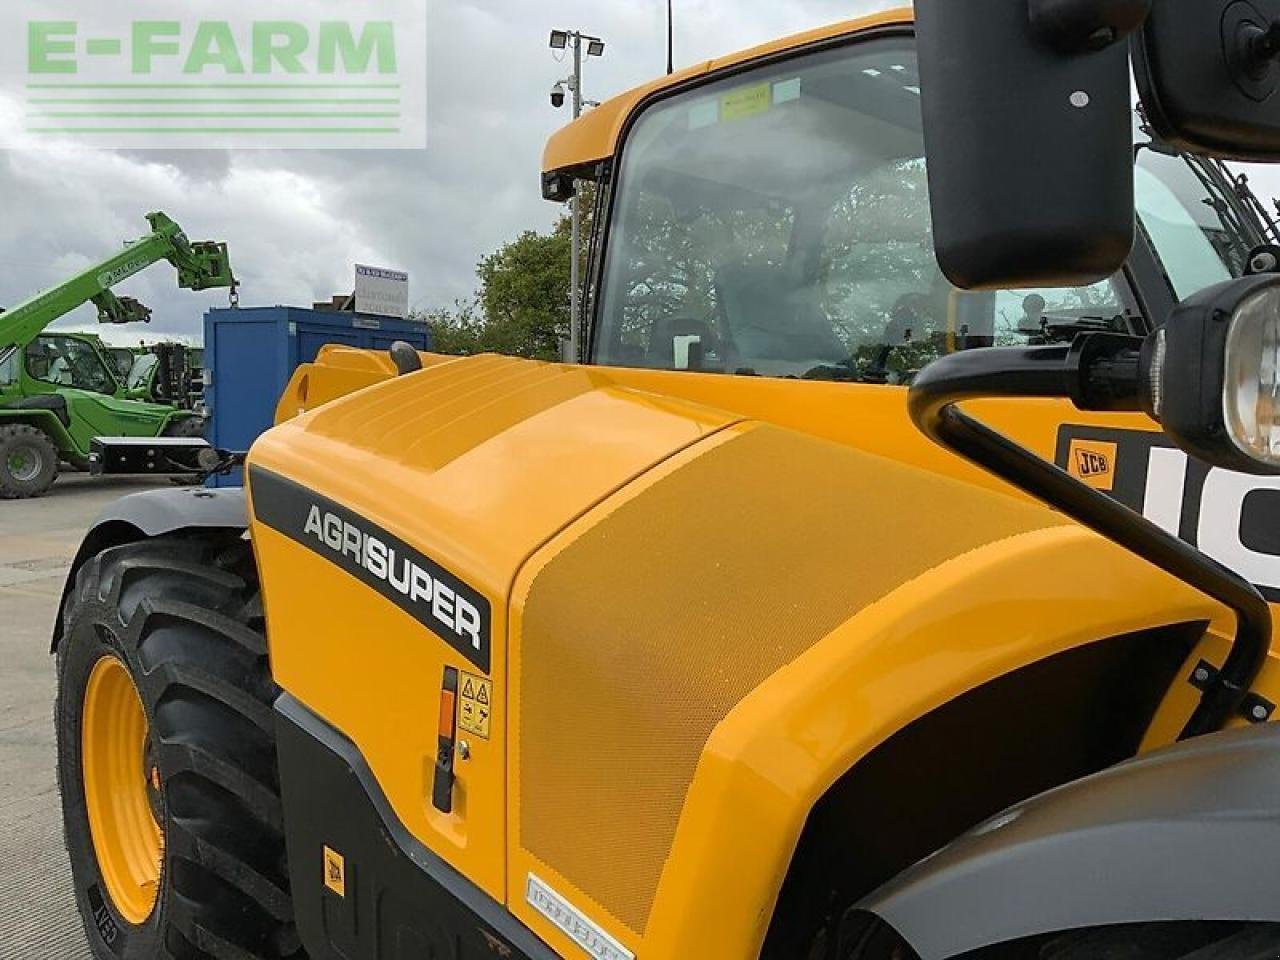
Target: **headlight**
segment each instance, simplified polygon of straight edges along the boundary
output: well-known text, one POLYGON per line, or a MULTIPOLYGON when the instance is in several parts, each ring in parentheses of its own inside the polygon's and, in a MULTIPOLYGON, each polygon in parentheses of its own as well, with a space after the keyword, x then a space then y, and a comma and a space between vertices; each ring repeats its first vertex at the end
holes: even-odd
POLYGON ((1181 448, 1212 465, 1253 473, 1280 473, 1280 275, 1247 277, 1208 288, 1178 305, 1163 328, 1150 337, 1142 350, 1141 377, 1145 408, 1181 448))
POLYGON ((1253 295, 1243 302, 1230 322, 1225 347, 1223 407, 1225 424, 1229 437, 1239 450, 1255 460, 1280 468, 1280 410, 1277 405, 1280 392, 1280 288, 1272 287, 1253 295))

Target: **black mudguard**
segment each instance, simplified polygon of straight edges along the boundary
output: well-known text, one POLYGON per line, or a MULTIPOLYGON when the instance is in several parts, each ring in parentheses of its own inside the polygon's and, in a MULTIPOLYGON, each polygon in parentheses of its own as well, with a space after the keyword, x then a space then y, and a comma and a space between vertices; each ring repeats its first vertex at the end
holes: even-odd
POLYGON ((245 531, 249 525, 245 491, 241 488, 210 489, 198 488, 175 488, 148 491, 126 496, 116 501, 97 517, 83 540, 70 569, 62 594, 52 644, 54 652, 63 629, 62 612, 68 594, 74 585, 78 570, 87 559, 106 549, 126 543, 177 532, 186 529, 210 530, 217 529, 245 531))
POLYGON ((1039 934, 1113 924, 1165 921, 1220 920, 1280 922, 1280 727, 1269 725, 1205 737, 1136 759, 1029 800, 998 815, 889 882, 855 907, 890 924, 924 960, 942 960, 977 948, 1039 934))
POLYGON ((351 741, 286 692, 276 702, 277 747, 295 920, 312 960, 557 960, 558 956, 501 905, 414 837, 397 817, 368 764, 351 741))

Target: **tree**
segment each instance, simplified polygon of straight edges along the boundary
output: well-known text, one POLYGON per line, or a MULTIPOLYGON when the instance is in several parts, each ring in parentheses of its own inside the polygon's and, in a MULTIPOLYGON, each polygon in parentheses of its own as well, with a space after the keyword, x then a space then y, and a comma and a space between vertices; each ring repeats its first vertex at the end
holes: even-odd
POLYGON ((420 315, 416 318, 427 324, 431 332, 432 348, 434 352, 451 355, 470 355, 481 352, 480 339, 484 325, 474 302, 456 301, 453 309, 445 308, 420 315))
POLYGON ((562 218, 549 235, 527 231, 481 260, 476 271, 481 285, 477 301, 485 319, 479 338, 481 347, 488 351, 551 360, 559 358, 559 341, 569 334, 570 237, 567 218, 562 218))
MULTIPOLYGON (((454 307, 437 310, 420 317, 431 327, 436 352, 459 355, 491 352, 547 360, 560 359, 560 341, 568 337, 570 318, 571 221, 567 214, 561 216, 548 234, 527 230, 478 262, 477 271, 480 289, 473 301, 455 303, 454 307)), ((591 233, 594 184, 581 184, 584 248, 591 233)), ((586 279, 586 258, 584 249, 581 276, 586 279)))

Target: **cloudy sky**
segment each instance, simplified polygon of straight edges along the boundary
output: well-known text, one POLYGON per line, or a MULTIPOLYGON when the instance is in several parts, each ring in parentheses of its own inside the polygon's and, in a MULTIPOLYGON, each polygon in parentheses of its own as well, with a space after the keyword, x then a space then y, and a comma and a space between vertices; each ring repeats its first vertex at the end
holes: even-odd
MULTIPOLYGON (((608 40, 606 57, 588 61, 586 95, 600 100, 661 74, 665 63, 665 3, 661 0, 560 0, 552 5, 515 0, 429 0, 429 147, 424 151, 102 151, 67 142, 0 151, 0 199, 5 218, 0 237, 0 304, 11 305, 119 248, 122 241, 145 233, 144 212, 161 208, 179 221, 194 239, 219 238, 229 242, 245 305, 305 304, 351 288, 353 264, 358 261, 410 271, 414 307, 440 307, 473 293, 475 261, 524 229, 548 227, 560 209, 540 199, 539 168, 544 139, 569 117, 549 107, 548 89, 570 69, 546 47, 550 27, 577 28, 608 40)), ((897 4, 881 0, 675 0, 678 67, 799 30, 897 4)), ((118 343, 166 333, 198 337, 205 308, 225 303, 225 292, 177 292, 172 269, 162 263, 118 288, 155 309, 152 325, 111 332, 118 343)), ((205 8, 220 19, 261 17, 262 0, 186 0, 183 13, 193 20, 205 8)), ((11 130, 23 127, 23 105, 0 92, 0 123, 11 130)), ((70 325, 93 323, 93 311, 88 307, 67 318, 70 325)), ((94 12, 127 8, 131 0, 114 0, 94 12)), ((1262 186, 1280 187, 1280 177, 1264 176, 1262 186)))
MULTIPOLYGON (((124 240, 145 234, 144 212, 161 208, 180 222, 194 239, 221 239, 229 242, 245 305, 304 304, 350 288, 355 261, 408 270, 415 307, 443 306, 473 293, 475 261, 523 229, 548 227, 559 209, 540 198, 539 171, 543 142, 569 115, 549 107, 549 88, 571 70, 546 47, 550 27, 574 28, 600 35, 609 42, 606 57, 589 61, 584 92, 600 100, 653 78, 665 68, 665 4, 660 0, 564 0, 550 5, 516 0, 429 0, 429 145, 425 151, 103 151, 67 143, 0 151, 0 197, 5 221, 0 236, 0 304, 15 303, 116 250, 124 240)), ((676 0, 678 67, 802 29, 895 4, 868 0, 676 0)), ((172 269, 161 263, 116 289, 153 307, 153 324, 119 331, 112 339, 128 341, 164 333, 198 335, 205 308, 226 303, 225 292, 177 292, 172 269)), ((252 20, 253 0, 223 0, 209 7, 230 20, 240 8, 252 20)), ((22 126, 22 105, 0 95, 0 124, 22 126)), ((93 311, 84 307, 63 324, 93 322, 93 311)), ((207 0, 184 4, 190 16, 207 0)))

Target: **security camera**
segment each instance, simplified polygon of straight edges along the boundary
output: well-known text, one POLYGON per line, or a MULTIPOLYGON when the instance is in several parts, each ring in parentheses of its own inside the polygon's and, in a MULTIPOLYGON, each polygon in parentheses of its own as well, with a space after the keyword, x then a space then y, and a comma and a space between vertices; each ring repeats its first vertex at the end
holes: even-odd
POLYGON ((553 87, 550 94, 550 100, 553 107, 557 109, 564 107, 566 97, 566 90, 563 82, 557 82, 553 87))

